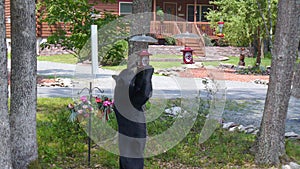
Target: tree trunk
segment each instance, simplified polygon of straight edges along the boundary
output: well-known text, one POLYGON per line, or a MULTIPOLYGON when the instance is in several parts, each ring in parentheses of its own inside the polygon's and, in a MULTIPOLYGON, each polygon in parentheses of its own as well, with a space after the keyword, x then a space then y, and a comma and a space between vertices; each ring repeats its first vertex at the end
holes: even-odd
MULTIPOLYGON (((133 14, 141 15, 142 17, 137 21, 133 22, 133 25, 131 25, 132 29, 131 31, 131 35, 135 35, 136 34, 135 30, 138 30, 143 29, 143 31, 136 31, 139 32, 150 33, 150 20, 152 15, 150 13, 152 9, 152 0, 133 0, 133 14), (148 14, 143 14, 141 13, 146 13, 149 12, 148 14)), ((137 53, 143 49, 148 49, 148 43, 142 42, 129 42, 129 47, 128 68, 132 68, 136 67, 136 63, 138 59, 138 57, 137 53)))
POLYGON ((36 47, 35 6, 35 0, 13 0, 11 3, 11 39, 12 43, 11 60, 11 112, 10 117, 12 153, 12 160, 13 168, 18 169, 26 169, 30 163, 36 161, 38 156, 37 150, 36 129, 36 117, 37 87, 36 83, 37 73, 36 47))
POLYGON ((291 84, 292 80, 294 63, 296 62, 298 39, 296 38, 299 33, 297 29, 299 14, 298 9, 296 5, 298 0, 280 0, 278 6, 278 15, 276 28, 274 49, 272 51, 272 59, 270 81, 267 94, 264 111, 259 134, 257 138, 257 144, 255 158, 256 164, 263 164, 278 165, 280 162, 280 157, 285 156, 285 123, 291 91, 291 84))
POLYGON ((261 50, 261 44, 260 31, 260 27, 258 27, 258 33, 257 34, 258 36, 256 40, 257 40, 257 53, 256 62, 256 66, 259 66, 261 62, 261 53, 262 55, 261 50))
POLYGON ((296 66, 296 70, 295 70, 293 82, 292 89, 292 96, 294 96, 296 98, 300 98, 300 64, 299 62, 296 66))
POLYGON ((11 165, 10 134, 9 118, 8 113, 8 82, 7 61, 7 56, 6 39, 6 35, 4 7, 4 0, 0 0, 0 45, 1 43, 0 50, 0 99, 1 97, 0 106, 0 139, 1 137, 0 146, 0 164, 1 168, 6 169, 11 169, 11 165))

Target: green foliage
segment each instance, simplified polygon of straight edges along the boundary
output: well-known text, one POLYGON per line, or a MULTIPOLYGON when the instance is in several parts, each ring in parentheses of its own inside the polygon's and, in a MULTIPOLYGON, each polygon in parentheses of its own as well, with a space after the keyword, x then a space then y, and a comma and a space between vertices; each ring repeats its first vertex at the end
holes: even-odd
POLYGON ((253 42, 255 37, 259 37, 264 39, 268 36, 266 32, 266 29, 270 29, 269 24, 271 19, 273 23, 273 31, 275 25, 277 9, 277 0, 271 0, 271 18, 269 17, 268 12, 267 1, 255 0, 239 1, 241 0, 218 0, 209 2, 219 7, 217 10, 212 10, 207 14, 207 18, 211 21, 211 26, 217 29, 217 33, 219 30, 217 23, 218 21, 223 20, 225 21, 223 31, 225 35, 225 39, 232 45, 237 46, 248 46, 253 42), (264 21, 261 15, 262 13, 264 17, 264 21), (261 7, 259 9, 258 3, 261 7), (265 22, 267 27, 265 28, 265 22))
POLYGON ((176 43, 176 42, 175 38, 171 37, 167 37, 165 38, 166 44, 167 45, 175 45, 176 43))
POLYGON ((164 11, 159 7, 158 6, 156 13, 159 17, 160 18, 160 22, 163 22, 164 20, 164 11))
POLYGON ((222 47, 229 46, 229 41, 225 38, 219 38, 217 41, 217 45, 222 47))
POLYGON ((126 54, 127 56, 128 49, 128 45, 127 41, 123 40, 119 40, 121 41, 116 42, 112 47, 102 59, 101 61, 101 65, 106 66, 116 66, 120 64, 125 58, 126 54))
POLYGON ((205 46, 214 46, 214 42, 213 44, 212 41, 208 35, 206 34, 204 34, 203 37, 205 42, 205 46))
POLYGON ((91 18, 91 14, 98 14, 100 13, 93 8, 94 4, 90 4, 88 0, 79 1, 71 0, 66 1, 64 0, 53 1, 51 0, 44 0, 39 3, 37 8, 42 12, 41 16, 44 16, 44 18, 40 18, 42 22, 46 22, 50 25, 56 26, 57 31, 47 38, 47 42, 42 44, 42 48, 50 47, 48 46, 53 45, 60 46, 67 50, 72 51, 76 57, 80 58, 80 52, 89 39, 91 34, 91 30, 90 28, 92 24, 98 25, 98 28, 100 28, 111 21, 115 20, 118 16, 107 13, 105 13, 103 17, 95 19, 91 18))

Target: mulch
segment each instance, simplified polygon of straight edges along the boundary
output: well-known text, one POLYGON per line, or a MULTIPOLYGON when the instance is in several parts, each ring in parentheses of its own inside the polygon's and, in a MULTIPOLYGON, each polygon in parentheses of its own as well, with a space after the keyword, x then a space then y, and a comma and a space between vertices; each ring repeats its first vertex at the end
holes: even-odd
POLYGON ((244 74, 237 74, 234 70, 230 69, 213 69, 199 68, 195 68, 193 69, 188 69, 184 72, 179 73, 179 76, 182 77, 202 78, 208 78, 218 80, 238 81, 241 82, 252 82, 258 79, 266 81, 269 81, 269 75, 264 75, 244 74))

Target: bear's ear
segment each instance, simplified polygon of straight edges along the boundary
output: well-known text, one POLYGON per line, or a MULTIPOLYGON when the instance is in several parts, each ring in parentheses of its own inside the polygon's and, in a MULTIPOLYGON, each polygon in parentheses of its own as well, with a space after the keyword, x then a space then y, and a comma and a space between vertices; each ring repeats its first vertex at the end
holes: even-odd
POLYGON ((112 75, 112 77, 116 82, 118 78, 118 75, 112 75))

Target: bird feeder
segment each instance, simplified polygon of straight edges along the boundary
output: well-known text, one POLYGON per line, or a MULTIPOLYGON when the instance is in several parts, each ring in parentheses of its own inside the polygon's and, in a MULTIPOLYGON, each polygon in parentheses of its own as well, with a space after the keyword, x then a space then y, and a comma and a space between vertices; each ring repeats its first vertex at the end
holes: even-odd
POLYGON ((192 52, 193 54, 193 49, 189 47, 186 47, 182 50, 180 51, 183 52, 183 62, 186 64, 193 64, 194 62, 193 61, 193 57, 192 52))
POLYGON ((223 21, 219 21, 218 24, 219 30, 219 34, 218 32, 217 36, 222 38, 223 36, 224 38, 224 34, 222 32, 224 26, 224 22, 223 21))
POLYGON ((149 62, 150 60, 149 56, 153 54, 150 54, 147 50, 143 50, 138 54, 139 56, 139 57, 137 65, 138 68, 142 68, 141 69, 149 66, 149 62))
POLYGON ((222 30, 224 26, 224 22, 223 21, 219 21, 218 24, 219 28, 219 32, 222 33, 222 30))

